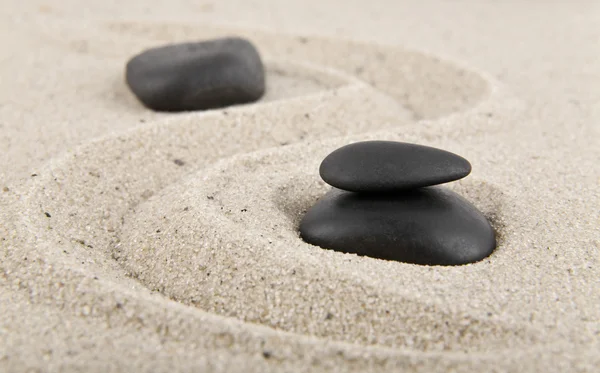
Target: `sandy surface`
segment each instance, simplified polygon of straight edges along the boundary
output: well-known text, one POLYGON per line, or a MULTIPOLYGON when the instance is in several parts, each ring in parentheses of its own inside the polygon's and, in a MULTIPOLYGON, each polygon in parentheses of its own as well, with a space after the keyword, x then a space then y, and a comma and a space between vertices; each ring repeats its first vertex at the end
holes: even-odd
POLYGON ((523 2, 353 1, 245 1, 193 2, 101 1, 21 2, 7 1, 0 12, 0 196, 0 371, 132 371, 299 372, 303 371, 408 372, 594 372, 600 364, 600 146, 600 4, 593 2, 523 2), (456 267, 430 267, 391 262, 323 250, 300 241, 296 229, 304 211, 328 190, 317 174, 321 158, 341 145, 367 139, 398 140, 439 147, 466 157, 474 167, 470 177, 447 186, 471 200, 489 219, 498 233, 498 249, 488 258, 476 264, 456 267), (241 35, 253 40, 266 60, 268 91, 262 102, 213 111, 175 114, 154 113, 144 108, 126 88, 122 76, 126 59, 146 48, 170 42, 206 39, 225 35, 241 35))

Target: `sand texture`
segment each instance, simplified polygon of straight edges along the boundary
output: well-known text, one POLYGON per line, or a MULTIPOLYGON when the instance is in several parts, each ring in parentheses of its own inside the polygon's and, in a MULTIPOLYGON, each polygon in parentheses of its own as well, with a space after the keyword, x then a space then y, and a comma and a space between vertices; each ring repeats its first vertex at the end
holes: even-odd
POLYGON ((85 372, 187 372, 596 372, 600 363, 600 3, 580 1, 561 4, 468 1, 452 5, 437 1, 225 1, 212 3, 181 0, 165 2, 21 2, 10 0, 0 12, 0 150, 0 372, 46 371, 85 372), (476 205, 492 223, 498 238, 498 249, 482 262, 456 267, 422 266, 374 259, 320 249, 300 240, 297 227, 305 211, 330 189, 318 176, 319 162, 334 149, 352 142, 376 139, 418 143, 455 152, 471 161, 473 173, 465 179, 446 185, 476 205), (127 88, 123 77, 126 60, 144 49, 172 42, 194 41, 232 35, 253 40, 266 64, 267 94, 259 102, 203 112, 157 113, 144 108, 127 88))

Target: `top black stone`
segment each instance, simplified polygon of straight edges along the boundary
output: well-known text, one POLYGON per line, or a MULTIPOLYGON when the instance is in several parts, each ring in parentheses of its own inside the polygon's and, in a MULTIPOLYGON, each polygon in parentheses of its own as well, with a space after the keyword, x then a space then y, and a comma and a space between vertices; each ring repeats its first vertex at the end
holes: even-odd
POLYGON ((223 38, 203 42, 169 45, 145 51, 131 59, 126 65, 126 81, 132 91, 145 106, 158 111, 181 111, 209 109, 256 101, 265 93, 265 77, 264 68, 259 53, 249 41, 239 38, 223 38))
POLYGON ((365 141, 344 146, 329 154, 322 162, 320 168, 320 175, 325 182, 337 188, 354 192, 394 192, 439 184, 460 179, 468 175, 471 170, 471 165, 467 160, 455 154, 442 150, 425 146, 400 142, 384 141, 365 141))

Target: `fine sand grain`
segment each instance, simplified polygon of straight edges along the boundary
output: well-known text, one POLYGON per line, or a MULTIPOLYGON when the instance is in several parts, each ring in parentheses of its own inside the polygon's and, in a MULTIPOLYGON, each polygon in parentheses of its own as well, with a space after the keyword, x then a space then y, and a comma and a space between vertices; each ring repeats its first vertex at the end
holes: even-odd
MULTIPOLYGON (((600 364, 600 233, 599 173, 600 66, 597 54, 600 14, 597 6, 549 6, 545 21, 524 21, 536 8, 531 5, 493 6, 473 2, 453 10, 440 5, 456 23, 437 18, 437 2, 386 2, 392 15, 365 13, 367 4, 349 4, 345 22, 356 22, 354 34, 331 28, 302 11, 301 2, 290 2, 289 26, 261 22, 274 4, 255 7, 239 1, 199 5, 181 0, 149 10, 142 2, 127 3, 117 18, 118 2, 91 3, 87 8, 67 0, 59 5, 19 5, 15 1, 0 17, 0 39, 7 48, 0 57, 0 272, 0 371, 50 371, 381 372, 398 371, 421 372, 595 372, 600 364), (372 139, 403 141, 438 147, 465 156, 474 167, 471 176, 446 186, 474 203, 492 223, 499 243, 495 253, 481 262, 455 267, 420 266, 340 253, 308 245, 299 238, 298 225, 303 215, 329 188, 318 176, 319 162, 330 152, 347 143, 372 139), (140 50, 172 42, 198 40, 236 34, 253 40, 265 59, 268 92, 260 102, 204 112, 169 114, 147 111, 129 91, 122 78, 125 61, 140 50), (394 37, 383 31, 367 31, 376 16, 382 30, 392 30, 394 16, 411 9, 400 30, 412 27, 415 35, 394 37), (499 59, 483 46, 478 29, 488 30, 486 47, 508 51, 499 59), (430 19, 449 34, 433 32, 412 18, 430 19), (558 28, 562 52, 546 39, 558 28), (214 27, 190 18, 190 13, 222 25, 214 27), (512 27, 493 22, 497 13, 512 27), (350 40, 353 36, 382 42, 350 40)), ((329 7, 308 1, 306 6, 327 13, 329 7)))

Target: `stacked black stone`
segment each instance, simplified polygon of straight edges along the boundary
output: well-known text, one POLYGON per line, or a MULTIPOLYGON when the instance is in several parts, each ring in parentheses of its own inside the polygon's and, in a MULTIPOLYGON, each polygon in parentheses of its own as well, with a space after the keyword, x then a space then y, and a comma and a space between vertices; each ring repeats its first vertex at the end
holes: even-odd
POLYGON ((320 174, 323 180, 335 187, 307 212, 300 224, 300 236, 307 242, 327 249, 384 259, 424 265, 459 265, 478 261, 490 255, 496 246, 494 230, 480 211, 461 196, 447 189, 433 186, 463 178, 471 172, 471 165, 467 160, 455 154, 439 149, 413 144, 385 141, 367 141, 347 145, 333 152, 324 159, 320 167, 320 174))
POLYGON ((131 90, 144 105, 156 111, 186 111, 211 109, 252 102, 261 98, 265 91, 265 74, 263 65, 258 51, 248 40, 232 37, 199 42, 169 45, 148 50, 132 58, 126 65, 126 81, 131 90))

